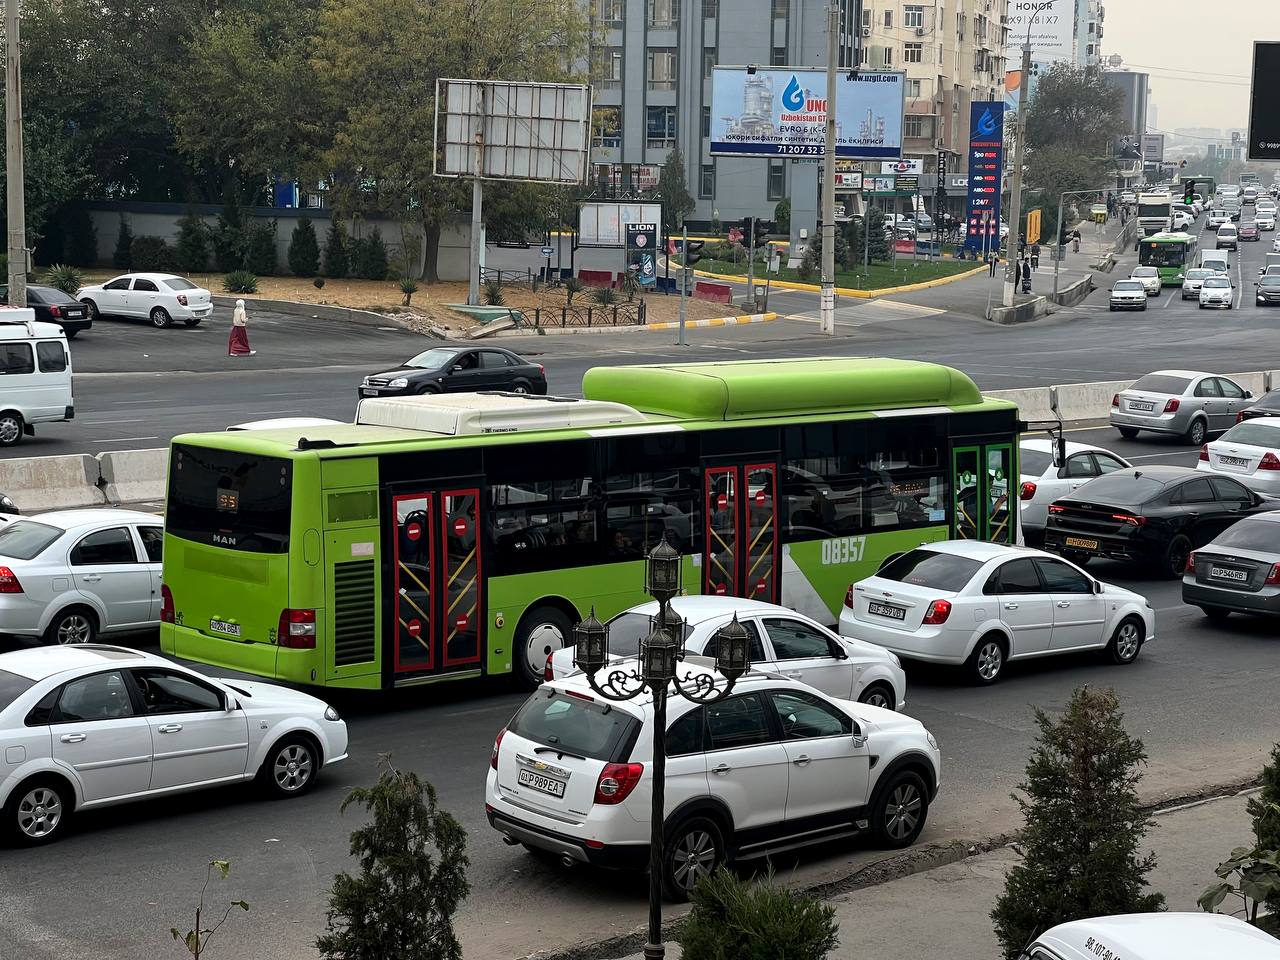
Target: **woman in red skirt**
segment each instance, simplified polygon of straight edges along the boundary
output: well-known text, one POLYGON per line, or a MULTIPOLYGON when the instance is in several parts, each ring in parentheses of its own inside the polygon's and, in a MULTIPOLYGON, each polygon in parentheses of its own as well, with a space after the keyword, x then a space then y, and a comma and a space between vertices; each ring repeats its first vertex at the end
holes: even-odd
POLYGON ((251 356, 257 352, 250 349, 247 333, 247 317, 243 299, 237 299, 233 314, 232 327, 229 339, 228 348, 230 356, 251 356))

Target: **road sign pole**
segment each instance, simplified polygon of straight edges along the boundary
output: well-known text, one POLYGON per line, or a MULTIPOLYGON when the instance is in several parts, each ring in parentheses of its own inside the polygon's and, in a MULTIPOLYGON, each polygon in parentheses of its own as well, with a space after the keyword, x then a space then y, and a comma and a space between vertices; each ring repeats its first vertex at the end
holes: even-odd
POLYGON ((687 262, 688 258, 688 232, 686 225, 682 231, 681 270, 681 285, 679 306, 678 335, 677 345, 686 346, 686 301, 689 266, 687 262))
POLYGON ((747 248, 748 256, 747 284, 748 288, 746 298, 748 305, 754 306, 754 269, 755 239, 756 217, 750 217, 747 248))
POLYGON ((826 74, 827 95, 823 168, 821 235, 822 243, 821 258, 820 331, 826 335, 835 336, 835 241, 834 202, 836 139, 837 62, 839 52, 840 8, 832 1, 827 9, 827 51, 826 74))

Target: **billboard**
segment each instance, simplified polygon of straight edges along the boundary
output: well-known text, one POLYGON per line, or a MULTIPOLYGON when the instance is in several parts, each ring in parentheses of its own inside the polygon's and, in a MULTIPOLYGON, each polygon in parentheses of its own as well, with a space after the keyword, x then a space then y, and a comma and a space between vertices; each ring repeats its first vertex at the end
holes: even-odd
POLYGON ((906 174, 919 176, 923 171, 923 160, 919 159, 903 159, 892 161, 882 161, 880 173, 900 175, 906 174))
POLYGON ((1280 88, 1280 42, 1269 42, 1257 41, 1254 45, 1254 54, 1247 149, 1247 158, 1252 161, 1280 160, 1280 113, 1275 110, 1275 91, 1280 88))
POLYGON ((656 222, 626 223, 626 260, 628 270, 634 272, 641 286, 653 288, 656 284, 656 262, 658 243, 658 226, 656 222))
POLYGON ((579 246, 623 247, 626 234, 626 227, 630 224, 646 223, 656 225, 657 234, 661 234, 662 208, 660 203, 607 201, 603 202, 586 202, 581 205, 579 213, 579 246))
POLYGON ((1076 0, 1010 0, 1005 21, 1007 27, 1004 54, 1006 66, 1015 71, 1022 62, 1022 52, 1030 30, 1030 48, 1033 62, 1049 64, 1061 60, 1072 60, 1075 34, 1075 12, 1076 0))
POLYGON ((441 78, 436 83, 435 174, 439 176, 581 184, 587 181, 590 143, 591 90, 588 85, 483 81, 441 78))
MULTIPOLYGON (((824 152, 827 95, 825 70, 810 68, 756 68, 715 66, 712 77, 710 152, 715 155, 783 157, 821 157, 824 152)), ((853 79, 843 70, 837 78, 836 156, 871 159, 894 158, 901 156, 905 81, 903 72, 859 72, 853 79)))
POLYGON ((1143 134, 1141 140, 1141 150, 1145 163, 1162 163, 1164 158, 1164 134, 1143 134))
POLYGON ((970 136, 968 147, 968 194, 966 216, 965 246, 976 252, 998 246, 1002 182, 1004 103, 1000 101, 975 101, 971 103, 970 136))

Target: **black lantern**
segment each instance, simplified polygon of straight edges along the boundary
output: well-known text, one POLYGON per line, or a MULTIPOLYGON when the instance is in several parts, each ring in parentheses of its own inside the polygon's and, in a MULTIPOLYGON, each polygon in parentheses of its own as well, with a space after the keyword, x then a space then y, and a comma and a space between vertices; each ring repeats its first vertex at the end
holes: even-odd
POLYGON ((607 643, 608 639, 607 628, 596 618, 593 608, 588 618, 574 626, 575 653, 574 662, 576 668, 589 675, 593 675, 605 665, 607 658, 607 643))
POLYGON ((646 592, 658 600, 660 604, 664 604, 679 593, 681 588, 681 556, 665 538, 646 557, 646 592))
POLYGON ((661 622, 656 622, 650 634, 640 643, 640 666, 644 681, 652 685, 667 683, 675 677, 676 657, 678 646, 672 625, 661 622))
POLYGON ((749 649, 749 634, 737 619, 735 614, 730 623, 723 626, 716 631, 712 639, 716 650, 716 665, 718 672, 731 682, 735 681, 750 668, 749 649))

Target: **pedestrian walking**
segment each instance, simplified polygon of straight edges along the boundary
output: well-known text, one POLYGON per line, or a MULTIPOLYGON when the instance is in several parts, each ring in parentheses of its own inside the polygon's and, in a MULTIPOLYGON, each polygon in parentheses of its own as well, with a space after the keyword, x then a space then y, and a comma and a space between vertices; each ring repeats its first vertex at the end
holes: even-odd
POLYGON ((993 252, 988 256, 989 266, 989 277, 995 277, 997 272, 997 266, 999 261, 999 257, 997 253, 993 252))
POLYGON ((1021 284, 1023 293, 1031 293, 1031 265, 1028 258, 1024 258, 1022 262, 1022 280, 1021 284))
POLYGON ((1022 262, 1015 259, 1015 272, 1014 274, 1015 288, 1020 284, 1022 277, 1022 262))
POLYGON ((1038 270, 1039 264, 1039 260, 1041 249, 1038 243, 1032 243, 1030 261, 1032 270, 1038 270))
POLYGON ((1081 235, 1079 231, 1075 230, 1072 235, 1073 249, 1074 253, 1080 253, 1081 235))
POLYGON ((247 333, 247 317, 244 299, 238 299, 233 312, 232 325, 228 343, 228 352, 230 356, 249 356, 255 354, 255 350, 250 349, 247 333))

